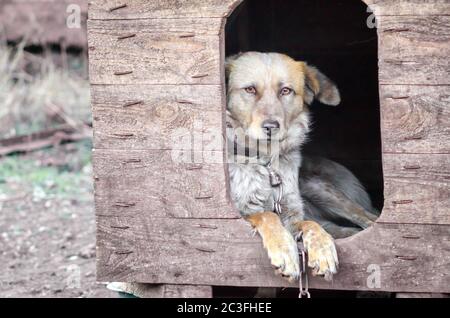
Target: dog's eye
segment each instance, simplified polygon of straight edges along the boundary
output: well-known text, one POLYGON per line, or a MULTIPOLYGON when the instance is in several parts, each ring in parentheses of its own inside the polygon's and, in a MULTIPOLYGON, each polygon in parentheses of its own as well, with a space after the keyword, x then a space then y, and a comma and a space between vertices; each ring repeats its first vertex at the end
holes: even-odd
POLYGON ((291 88, 285 87, 281 89, 280 94, 281 95, 283 96, 291 94, 294 91, 291 88))
POLYGON ((254 86, 250 86, 245 88, 246 93, 254 95, 256 95, 256 88, 254 86))

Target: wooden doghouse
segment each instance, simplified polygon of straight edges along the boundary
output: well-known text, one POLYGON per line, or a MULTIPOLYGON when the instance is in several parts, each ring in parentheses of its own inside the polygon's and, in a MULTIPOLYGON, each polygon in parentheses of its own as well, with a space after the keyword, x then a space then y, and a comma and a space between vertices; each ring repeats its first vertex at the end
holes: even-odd
MULTIPOLYGON (((253 237, 248 224, 240 218, 229 199, 226 163, 193 162, 180 164, 172 159, 173 150, 190 150, 172 142, 173 133, 180 128, 197 135, 212 127, 225 129, 223 114, 225 103, 224 68, 226 19, 243 0, 129 0, 93 0, 89 7, 88 33, 94 128, 94 170, 97 224, 97 280, 103 281, 142 282, 167 285, 186 292, 180 294, 209 295, 209 288, 196 286, 292 286, 274 274, 259 238, 253 237), (201 127, 194 123, 201 119, 201 127)), ((384 184, 384 206, 381 216, 374 226, 352 237, 336 241, 341 264, 339 273, 330 284, 317 277, 310 282, 312 288, 330 289, 450 293, 450 164, 449 77, 450 35, 450 2, 443 0, 365 0, 378 18, 379 101, 381 113, 382 161, 384 184), (378 268, 380 285, 375 287, 367 281, 378 268)), ((222 146, 211 149, 218 158, 226 157, 222 146)))

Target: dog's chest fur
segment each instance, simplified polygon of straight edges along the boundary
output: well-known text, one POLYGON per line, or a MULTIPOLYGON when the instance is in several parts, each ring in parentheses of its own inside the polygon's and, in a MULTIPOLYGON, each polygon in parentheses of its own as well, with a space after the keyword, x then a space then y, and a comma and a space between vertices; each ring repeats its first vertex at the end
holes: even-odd
MULTIPOLYGON (((278 194, 279 188, 271 186, 270 180, 269 171, 265 163, 250 163, 246 164, 236 163, 229 163, 230 186, 232 198, 236 207, 244 217, 254 213, 274 210, 274 199, 278 194)), ((283 189, 283 194, 281 202, 282 212, 288 211, 293 212, 302 216, 302 203, 299 191, 298 178, 298 173, 301 163, 301 156, 299 151, 293 151, 286 155, 281 155, 278 162, 272 163, 272 169, 281 177, 283 189)))

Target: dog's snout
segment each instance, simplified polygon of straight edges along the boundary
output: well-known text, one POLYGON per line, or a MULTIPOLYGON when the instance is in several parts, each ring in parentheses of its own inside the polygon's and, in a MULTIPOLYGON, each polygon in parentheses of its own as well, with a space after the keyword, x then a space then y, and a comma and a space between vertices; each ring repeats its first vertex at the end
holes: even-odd
POLYGON ((274 133, 280 128, 280 124, 278 121, 274 120, 266 120, 262 123, 262 127, 266 134, 270 135, 274 133))

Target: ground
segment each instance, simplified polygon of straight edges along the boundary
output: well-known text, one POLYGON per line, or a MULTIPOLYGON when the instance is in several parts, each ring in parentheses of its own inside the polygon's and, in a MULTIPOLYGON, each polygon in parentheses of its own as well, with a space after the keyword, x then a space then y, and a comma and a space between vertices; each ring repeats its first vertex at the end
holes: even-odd
POLYGON ((0 257, 2 264, 0 275, 0 297, 117 297, 117 294, 106 289, 104 284, 96 283, 95 270, 95 222, 93 200, 92 170, 90 160, 90 142, 82 142, 22 155, 0 158, 0 257))
MULTIPOLYGON (((24 154, 0 155, 0 258, 2 266, 0 272, 0 297, 117 297, 117 294, 106 289, 104 284, 96 284, 95 269, 95 226, 91 156, 92 141, 88 138, 84 141, 62 145, 24 154)), ((63 57, 47 49, 39 54, 34 54, 25 48, 23 42, 13 47, 0 42, 0 140, 55 128, 69 124, 77 129, 88 126, 91 121, 86 61, 83 55, 67 57, 61 68, 54 63, 63 57)))

